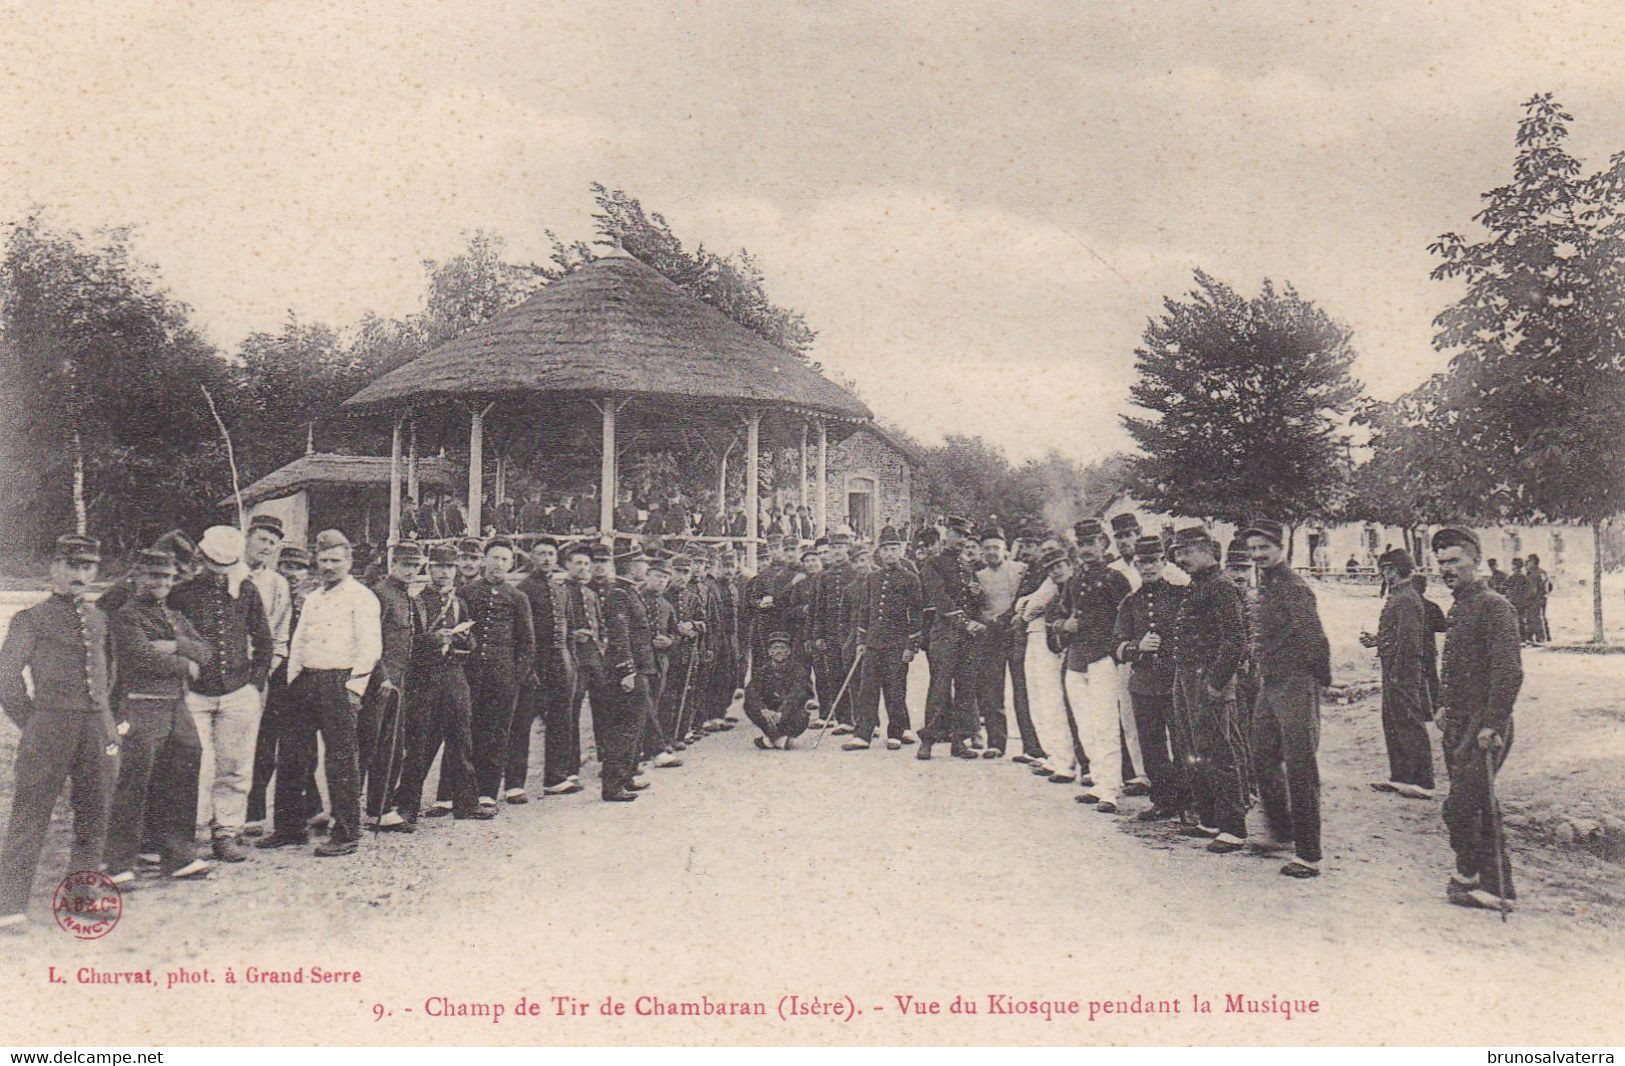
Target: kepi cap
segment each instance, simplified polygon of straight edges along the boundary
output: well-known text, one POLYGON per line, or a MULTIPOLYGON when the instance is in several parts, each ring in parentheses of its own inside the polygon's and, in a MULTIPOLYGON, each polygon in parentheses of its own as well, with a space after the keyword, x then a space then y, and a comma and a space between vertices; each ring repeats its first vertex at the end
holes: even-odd
POLYGON ((279 539, 285 537, 285 532, 282 520, 274 514, 258 514, 251 518, 248 527, 248 533, 258 529, 263 529, 276 535, 279 539))
POLYGON ((1110 520, 1111 528, 1114 535, 1131 531, 1137 531, 1141 528, 1137 517, 1132 513, 1126 512, 1115 516, 1110 520))
POLYGON ((1278 547, 1285 547, 1285 527, 1282 522, 1271 520, 1259 520, 1239 532, 1238 536, 1243 540, 1253 536, 1261 536, 1269 540, 1278 547))
POLYGON ((87 563, 99 563, 101 559, 99 539, 74 533, 59 536, 55 543, 54 558, 58 560, 87 563))
POLYGON ((1478 537, 1468 528, 1457 526, 1443 527, 1435 532, 1431 539, 1432 550, 1437 553, 1448 547, 1470 545, 1477 551, 1481 551, 1481 547, 1478 537))

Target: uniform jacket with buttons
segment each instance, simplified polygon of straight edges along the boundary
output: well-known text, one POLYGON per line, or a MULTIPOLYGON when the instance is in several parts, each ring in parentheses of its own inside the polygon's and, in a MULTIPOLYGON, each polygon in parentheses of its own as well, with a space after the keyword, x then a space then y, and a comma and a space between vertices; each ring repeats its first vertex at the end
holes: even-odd
POLYGON ((565 589, 561 573, 536 571, 528 575, 517 588, 526 598, 530 611, 534 639, 536 671, 540 679, 566 678, 572 668, 565 589))
POLYGON ((967 622, 975 620, 981 589, 973 571, 962 562, 957 551, 944 550, 926 560, 921 569, 920 578, 925 607, 933 611, 932 623, 933 633, 963 630, 967 622))
POLYGON ((1173 629, 1173 657, 1177 670, 1201 671, 1206 685, 1222 690, 1234 676, 1243 656, 1248 637, 1241 594, 1217 566, 1192 575, 1192 582, 1178 612, 1173 629))
POLYGON ((1301 576, 1284 563, 1260 570, 1257 610, 1258 628, 1257 664, 1261 675, 1265 680, 1306 673, 1324 685, 1331 683, 1329 643, 1320 620, 1315 595, 1301 576))
POLYGON ((658 675, 658 666, 652 642, 652 632, 648 613, 643 600, 635 586, 628 579, 619 577, 610 583, 603 610, 606 646, 604 657, 606 680, 613 682, 635 672, 648 676, 658 675))
POLYGON ((1515 701, 1523 680, 1520 631, 1515 609, 1507 599, 1478 580, 1457 591, 1449 614, 1440 681, 1440 702, 1445 723, 1478 729, 1491 728, 1505 737, 1512 721, 1515 701))
POLYGON ((228 575, 205 572, 173 589, 167 601, 171 608, 186 618, 208 649, 207 661, 200 664, 200 675, 191 685, 192 691, 204 696, 221 697, 250 684, 263 689, 267 681, 274 652, 273 638, 256 586, 246 579, 239 584, 235 597, 228 589, 228 575))
POLYGON ((516 669, 521 678, 532 669, 535 643, 529 602, 524 594, 504 580, 492 581, 482 576, 469 582, 462 590, 463 599, 475 624, 474 633, 477 646, 469 661, 470 666, 516 669))
POLYGON ((184 633, 177 633, 176 619, 163 601, 137 594, 127 599, 110 620, 118 669, 118 695, 123 696, 144 696, 172 699, 180 698, 184 693, 189 676, 189 664, 203 662, 209 653, 206 646, 184 633), (175 652, 160 652, 154 644, 174 640, 178 646, 175 652))
POLYGON ((1063 590, 1062 608, 1067 618, 1079 622, 1075 632, 1058 631, 1058 638, 1065 650, 1067 669, 1077 671, 1112 655, 1115 646, 1113 636, 1119 605, 1131 590, 1127 579, 1103 563, 1097 562, 1078 568, 1063 590))
POLYGON ((448 670, 459 670, 477 644, 472 630, 467 630, 453 637, 449 646, 443 648, 438 640, 426 638, 433 631, 453 629, 469 619, 468 610, 460 594, 455 589, 444 592, 431 584, 419 594, 418 603, 422 613, 425 638, 414 643, 412 657, 412 676, 426 678, 437 676, 448 670))
POLYGON ((372 589, 380 604, 382 650, 377 669, 377 683, 389 682, 399 689, 404 683, 412 661, 414 643, 425 629, 425 622, 420 618, 419 602, 411 597, 408 585, 391 575, 378 582, 372 589))
POLYGON ((1133 694, 1168 695, 1174 690, 1174 670, 1170 638, 1186 590, 1161 580, 1143 584, 1124 598, 1119 607, 1114 632, 1118 661, 1133 664, 1127 688, 1133 694), (1159 652, 1142 651, 1138 644, 1148 633, 1158 633, 1165 643, 1159 652))
POLYGON ((14 615, 0 649, 0 707, 21 729, 39 710, 87 713, 108 712, 113 681, 113 657, 107 617, 95 604, 53 594, 44 601, 14 615), (31 697, 24 680, 24 668, 28 670, 35 688, 31 697))
POLYGON ((910 653, 918 652, 921 644, 923 625, 923 595, 920 580, 900 566, 884 566, 865 575, 853 587, 852 613, 856 639, 868 649, 902 649, 910 653))

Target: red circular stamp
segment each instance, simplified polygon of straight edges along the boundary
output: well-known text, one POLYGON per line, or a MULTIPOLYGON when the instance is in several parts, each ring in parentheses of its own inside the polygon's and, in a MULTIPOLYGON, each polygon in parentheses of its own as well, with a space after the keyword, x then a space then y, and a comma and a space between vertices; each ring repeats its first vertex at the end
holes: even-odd
POLYGON ((79 871, 67 875, 58 886, 52 898, 52 911, 58 926, 79 939, 90 940, 103 938, 117 925, 123 910, 122 892, 116 884, 104 874, 94 871, 79 871))

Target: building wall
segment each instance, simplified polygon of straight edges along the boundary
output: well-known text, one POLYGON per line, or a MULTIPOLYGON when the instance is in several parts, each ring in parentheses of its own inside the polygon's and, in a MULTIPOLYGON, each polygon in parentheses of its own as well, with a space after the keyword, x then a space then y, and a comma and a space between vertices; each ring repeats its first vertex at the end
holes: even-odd
POLYGON ((887 524, 902 529, 909 523, 912 505, 912 473, 905 455, 885 440, 867 429, 860 429, 839 444, 831 447, 827 471, 826 490, 828 494, 830 528, 838 527, 847 518, 849 487, 858 479, 871 479, 874 484, 874 518, 872 534, 887 524))

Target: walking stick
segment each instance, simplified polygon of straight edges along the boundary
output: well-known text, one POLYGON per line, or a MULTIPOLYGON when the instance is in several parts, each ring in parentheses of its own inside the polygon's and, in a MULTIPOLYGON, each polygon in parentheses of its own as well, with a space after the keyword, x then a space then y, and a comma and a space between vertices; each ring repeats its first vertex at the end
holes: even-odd
POLYGON ((1491 813, 1492 844, 1495 848, 1498 873, 1498 894, 1500 914, 1503 922, 1507 922, 1508 908, 1507 894, 1508 888, 1508 874, 1506 863, 1503 828, 1494 786, 1496 771, 1494 764, 1494 752, 1499 746, 1499 736, 1495 745, 1483 749, 1486 777, 1486 799, 1491 813))
POLYGON ((675 733, 678 740, 685 740, 688 731, 684 723, 687 701, 691 686, 695 665, 699 652, 697 645, 690 647, 688 664, 685 673, 684 685, 680 695, 680 699, 676 722, 676 728, 675 733))
MULTIPOLYGON (((847 690, 866 652, 866 648, 860 648, 854 657, 853 663, 835 698, 835 702, 838 703, 847 690)), ((812 746, 812 750, 816 750, 825 735, 829 730, 834 717, 825 717, 825 722, 812 746)))

